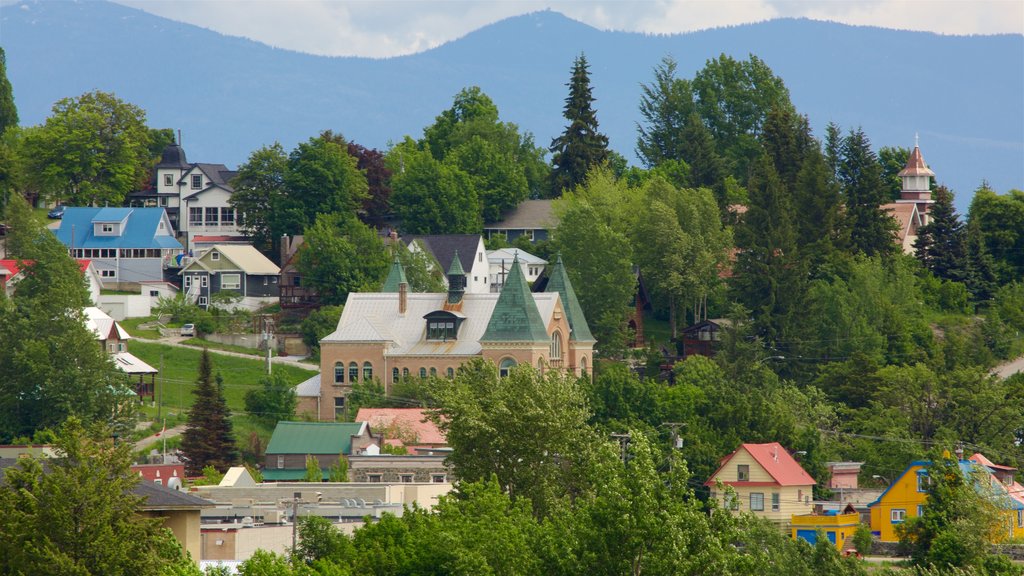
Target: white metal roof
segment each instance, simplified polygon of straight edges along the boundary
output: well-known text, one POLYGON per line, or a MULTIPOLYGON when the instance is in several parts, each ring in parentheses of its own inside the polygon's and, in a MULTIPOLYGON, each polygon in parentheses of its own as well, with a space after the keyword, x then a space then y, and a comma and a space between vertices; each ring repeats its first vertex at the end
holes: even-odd
MULTIPOLYGON (((350 293, 336 330, 325 338, 321 342, 386 342, 388 356, 471 356, 479 354, 482 348, 479 341, 486 329, 499 296, 495 293, 465 293, 460 313, 466 317, 460 327, 457 341, 426 341, 426 314, 442 309, 447 297, 447 293, 408 293, 407 310, 404 315, 399 315, 399 293, 350 293)), ((559 297, 557 293, 532 293, 545 326, 550 322, 559 297)))

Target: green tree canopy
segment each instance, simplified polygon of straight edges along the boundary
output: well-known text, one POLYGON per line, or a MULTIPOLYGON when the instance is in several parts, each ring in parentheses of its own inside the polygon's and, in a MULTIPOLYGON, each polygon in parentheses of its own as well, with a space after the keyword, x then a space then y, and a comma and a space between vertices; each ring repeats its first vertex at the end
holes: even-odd
POLYGON ((4 49, 0 46, 0 136, 2 136, 8 128, 17 126, 19 121, 18 114, 13 95, 13 88, 7 76, 6 59, 6 55, 4 49))
POLYGON ((140 477, 130 471, 132 444, 116 443, 110 430, 101 426, 85 426, 79 419, 71 418, 61 426, 54 444, 59 456, 42 462, 31 458, 19 460, 18 465, 0 472, 0 508, 5 512, 0 517, 0 573, 19 574, 95 576, 122 575, 158 576, 186 569, 193 561, 182 557, 181 549, 168 531, 160 527, 160 519, 143 517, 138 512, 144 501, 132 492, 140 477))
POLYGON ((1006 194, 999 195, 989 187, 987 183, 983 183, 975 193, 969 209, 969 221, 976 222, 987 253, 991 256, 996 275, 1003 284, 1024 279, 1024 191, 1012 190, 1006 194))
POLYGON ((639 108, 644 123, 637 126, 638 134, 636 150, 639 157, 647 167, 652 168, 668 160, 683 160, 685 146, 681 136, 689 115, 694 112, 694 104, 689 81, 676 77, 677 62, 671 57, 666 55, 654 70, 654 81, 650 84, 641 84, 642 93, 639 108))
POLYGON ((335 213, 319 215, 314 223, 306 230, 305 243, 300 253, 297 267, 307 285, 316 289, 323 304, 332 305, 344 304, 350 292, 371 291, 378 288, 387 271, 388 260, 384 245, 375 230, 364 224, 353 215, 335 213))
POLYGON ((427 151, 420 150, 412 139, 408 138, 388 152, 388 165, 392 172, 393 202, 396 214, 402 222, 402 232, 417 234, 443 234, 478 233, 483 224, 478 197, 470 176, 459 168, 448 163, 438 161, 427 151))
POLYGON ((77 205, 121 204, 126 195, 144 182, 151 159, 149 148, 151 135, 146 125, 146 113, 139 107, 121 100, 111 93, 95 91, 73 98, 65 98, 54 104, 51 115, 42 125, 25 133, 24 154, 28 166, 27 173, 35 186, 51 198, 77 205))
POLYGON ((296 233, 302 229, 302 216, 300 210, 289 202, 285 179, 288 168, 288 158, 282 146, 276 142, 270 146, 265 146, 251 153, 247 161, 241 165, 232 184, 235 189, 229 202, 243 215, 240 224, 245 233, 253 238, 254 244, 266 250, 277 252, 280 235, 287 233, 296 233))

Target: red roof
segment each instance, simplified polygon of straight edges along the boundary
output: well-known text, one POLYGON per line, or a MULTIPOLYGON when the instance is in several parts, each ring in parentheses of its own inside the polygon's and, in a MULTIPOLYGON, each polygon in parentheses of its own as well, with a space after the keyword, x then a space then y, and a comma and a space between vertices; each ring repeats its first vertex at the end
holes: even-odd
POLYGON ((383 432, 387 440, 395 439, 402 440, 404 444, 446 446, 446 437, 429 418, 425 409, 412 408, 408 409, 386 408, 360 408, 355 418, 355 422, 365 422, 369 424, 370 428, 378 432, 383 432))
POLYGON ((909 176, 935 176, 934 172, 929 169, 925 162, 918 146, 915 147, 908 159, 905 168, 898 173, 898 177, 909 176))
MULTIPOLYGON (((743 444, 735 451, 722 460, 722 464, 706 484, 710 486, 715 484, 714 479, 729 463, 736 454, 743 450, 750 454, 754 459, 774 480, 777 485, 784 486, 804 486, 817 484, 814 480, 778 442, 762 444, 743 444)), ((726 484, 736 484, 731 481, 726 484)))
POLYGON ((245 238, 240 236, 208 235, 197 235, 193 237, 193 242, 209 243, 214 242, 222 243, 229 242, 246 242, 245 238))
MULTIPOLYGON (((0 274, 5 270, 11 275, 15 275, 20 271, 20 267, 18 265, 18 261, 13 259, 4 259, 0 261, 0 274)), ((91 264, 91 260, 83 259, 78 259, 76 260, 79 265, 80 270, 85 274, 91 264)), ((25 264, 31 264, 33 260, 24 260, 25 264)))

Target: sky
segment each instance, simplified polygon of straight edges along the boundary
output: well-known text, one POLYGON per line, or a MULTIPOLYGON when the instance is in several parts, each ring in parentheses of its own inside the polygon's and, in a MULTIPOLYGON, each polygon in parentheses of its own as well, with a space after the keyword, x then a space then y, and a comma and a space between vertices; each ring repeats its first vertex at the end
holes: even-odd
POLYGON ((275 47, 328 56, 390 57, 420 52, 459 38, 474 30, 507 17, 549 9, 600 29, 666 34, 763 21, 783 17, 803 17, 851 24, 959 35, 1012 33, 1024 35, 1024 0, 652 0, 626 1, 554 0, 498 0, 492 1, 428 0, 114 0, 118 3, 167 18, 203 27, 224 34, 252 39, 275 47))

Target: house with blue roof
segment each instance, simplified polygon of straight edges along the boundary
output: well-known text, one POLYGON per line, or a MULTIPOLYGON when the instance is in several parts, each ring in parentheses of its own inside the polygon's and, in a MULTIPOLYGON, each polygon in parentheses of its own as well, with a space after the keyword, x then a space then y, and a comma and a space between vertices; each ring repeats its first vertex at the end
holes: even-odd
POLYGON ((164 208, 112 207, 68 207, 56 233, 57 238, 67 246, 73 258, 92 260, 105 288, 137 289, 140 282, 164 280, 164 269, 177 265, 178 257, 184 253, 183 245, 175 238, 175 234, 164 208))

